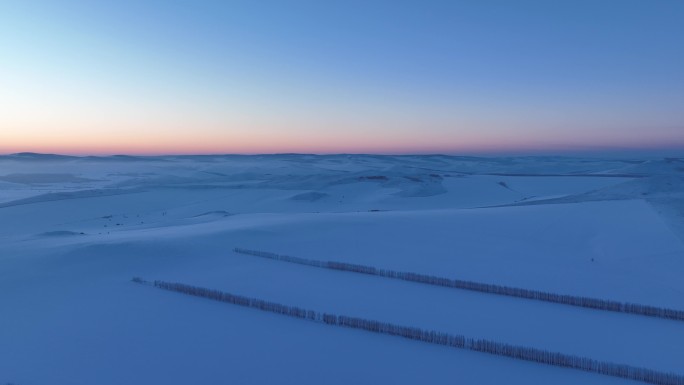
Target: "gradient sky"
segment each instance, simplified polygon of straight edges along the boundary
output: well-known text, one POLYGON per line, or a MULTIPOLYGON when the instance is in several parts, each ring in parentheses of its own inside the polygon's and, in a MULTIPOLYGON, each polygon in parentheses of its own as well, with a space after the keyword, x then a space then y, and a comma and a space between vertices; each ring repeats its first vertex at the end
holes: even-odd
POLYGON ((0 0, 0 154, 24 151, 80 154, 237 153, 299 152, 454 153, 552 151, 616 148, 684 148, 684 0, 600 0, 340 1, 120 0, 114 1, 0 0))

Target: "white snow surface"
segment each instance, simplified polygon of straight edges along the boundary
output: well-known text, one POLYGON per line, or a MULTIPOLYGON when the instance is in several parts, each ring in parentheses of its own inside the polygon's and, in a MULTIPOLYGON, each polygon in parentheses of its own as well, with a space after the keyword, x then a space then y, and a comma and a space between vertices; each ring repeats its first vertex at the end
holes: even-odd
POLYGON ((132 276, 191 284, 301 307, 561 352, 684 375, 684 322, 587 309, 418 284, 367 275, 321 269, 238 254, 231 250, 240 247, 320 260, 334 260, 432 275, 684 310, 684 160, 616 160, 549 157, 487 158, 439 156, 311 155, 115 157, 71 157, 35 154, 0 155, 0 384, 32 385, 141 384, 502 384, 626 384, 630 381, 310 322, 134 284, 132 276))

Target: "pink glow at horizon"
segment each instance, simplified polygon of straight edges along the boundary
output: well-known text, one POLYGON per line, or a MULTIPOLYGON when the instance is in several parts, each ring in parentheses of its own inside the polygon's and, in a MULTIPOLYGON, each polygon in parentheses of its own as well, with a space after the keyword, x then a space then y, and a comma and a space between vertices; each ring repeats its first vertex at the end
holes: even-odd
POLYGON ((498 142, 488 138, 462 138, 464 139, 426 137, 418 138, 400 136, 381 140, 370 140, 366 138, 344 137, 303 139, 295 137, 271 135, 269 140, 265 141, 263 137, 248 137, 194 138, 188 137, 146 138, 142 136, 133 140, 120 137, 93 137, 79 140, 63 138, 56 140, 39 141, 3 140, 0 144, 0 154, 27 152, 63 154, 68 155, 114 155, 118 154, 141 155, 190 155, 215 154, 312 153, 320 154, 353 153, 400 154, 470 154, 525 153, 556 152, 560 154, 575 151, 634 149, 650 150, 665 149, 684 149, 684 144, 665 140, 609 142, 598 142, 590 146, 580 143, 567 142, 563 143, 542 139, 532 140, 520 139, 516 141, 503 139, 498 142))
POLYGON ((30 152, 84 155, 88 154, 333 153, 444 153, 448 154, 563 153, 578 151, 684 149, 684 45, 683 2, 651 4, 635 2, 541 2, 527 6, 481 2, 416 2, 400 6, 388 1, 372 7, 355 7, 345 2, 321 4, 297 11, 285 1, 268 2, 268 6, 254 2, 197 1, 191 2, 82 2, 81 6, 65 7, 59 2, 39 0, 0 7, 0 154, 30 152))

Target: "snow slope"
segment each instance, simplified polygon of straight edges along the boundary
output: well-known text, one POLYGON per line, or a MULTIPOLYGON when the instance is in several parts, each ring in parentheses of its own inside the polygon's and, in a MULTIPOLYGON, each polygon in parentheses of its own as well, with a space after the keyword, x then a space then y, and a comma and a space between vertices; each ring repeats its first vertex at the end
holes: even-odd
POLYGON ((512 286, 684 309, 684 243, 682 173, 679 160, 601 160, 565 158, 481 158, 436 156, 310 155, 122 157, 89 158, 21 154, 0 158, 0 383, 49 384, 323 383, 327 384, 432 383, 526 384, 531 383, 626 383, 630 381, 442 347, 359 331, 334 328, 132 284, 131 276, 188 283, 299 306, 524 345, 682 374, 684 323, 419 285, 343 272, 335 272, 234 254, 234 246, 324 260, 335 260, 512 286))

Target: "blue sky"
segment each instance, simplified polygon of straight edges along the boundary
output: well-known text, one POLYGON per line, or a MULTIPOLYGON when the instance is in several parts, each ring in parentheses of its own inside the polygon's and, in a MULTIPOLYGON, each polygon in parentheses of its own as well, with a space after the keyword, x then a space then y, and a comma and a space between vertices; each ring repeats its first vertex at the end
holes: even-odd
POLYGON ((568 151, 614 148, 684 148, 684 2, 677 1, 258 1, 63 1, 0 0, 0 152, 35 151, 78 153, 318 152, 447 153, 568 151))

